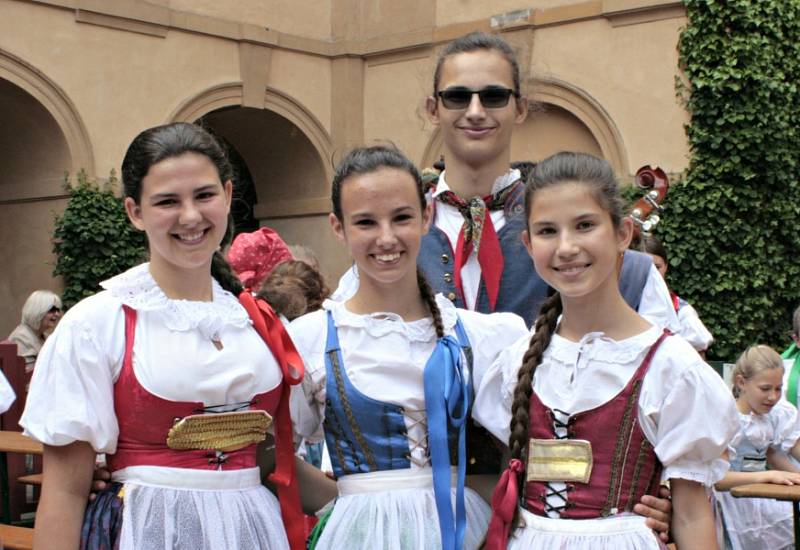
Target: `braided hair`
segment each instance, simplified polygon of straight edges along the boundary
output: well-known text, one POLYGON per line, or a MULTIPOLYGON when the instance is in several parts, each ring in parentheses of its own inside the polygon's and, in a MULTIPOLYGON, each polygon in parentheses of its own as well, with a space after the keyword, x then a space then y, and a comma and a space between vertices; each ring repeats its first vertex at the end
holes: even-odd
MULTIPOLYGON (((231 181, 233 177, 233 171, 224 149, 209 132, 197 125, 183 122, 177 122, 147 129, 136 136, 126 151, 121 170, 124 196, 131 199, 138 205, 141 199, 143 181, 152 166, 164 160, 192 153, 204 156, 215 166, 221 182, 231 181)), ((211 274, 223 288, 237 296, 243 289, 241 283, 231 270, 221 251, 216 251, 212 257, 211 274)), ((229 215, 225 236, 220 243, 223 247, 231 242, 233 234, 233 217, 229 215)))
POLYGON ((417 280, 419 289, 423 300, 430 310, 433 320, 437 338, 444 338, 444 328, 440 310, 436 302, 434 293, 421 269, 417 266, 417 280))

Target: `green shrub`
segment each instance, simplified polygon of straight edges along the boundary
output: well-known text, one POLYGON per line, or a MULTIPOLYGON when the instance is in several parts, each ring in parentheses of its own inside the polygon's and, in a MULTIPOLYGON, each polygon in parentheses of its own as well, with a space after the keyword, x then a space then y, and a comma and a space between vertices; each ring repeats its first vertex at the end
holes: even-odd
POLYGON ((800 299, 800 263, 793 260, 799 248, 800 190, 800 95, 795 75, 800 74, 800 0, 686 0, 688 23, 681 33, 679 52, 685 79, 677 84, 692 119, 686 128, 692 155, 686 177, 671 188, 666 202, 668 209, 658 230, 670 256, 669 285, 693 304, 717 340, 711 349, 711 358, 734 359, 749 344, 765 343, 782 350, 787 344, 792 312, 800 299))
POLYGON ((112 191, 117 181, 113 169, 109 179, 102 187, 97 182, 89 180, 83 170, 77 174, 77 184, 71 185, 67 175, 64 184, 70 196, 65 211, 56 218, 53 250, 57 258, 54 275, 64 277, 65 287, 62 299, 66 308, 100 290, 99 283, 104 280, 142 262, 146 257, 146 247, 144 234, 134 229, 127 219, 123 201, 112 191))

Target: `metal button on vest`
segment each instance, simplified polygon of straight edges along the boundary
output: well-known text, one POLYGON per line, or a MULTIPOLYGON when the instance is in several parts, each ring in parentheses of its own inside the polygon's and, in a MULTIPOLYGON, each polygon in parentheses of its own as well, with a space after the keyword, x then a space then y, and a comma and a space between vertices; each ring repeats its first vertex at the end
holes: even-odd
POLYGON ((442 254, 441 259, 443 264, 447 264, 449 261, 449 256, 446 254, 442 254))
POLYGON ((443 276, 445 282, 450 283, 452 280, 452 275, 449 273, 445 273, 443 276))
POLYGON ((456 298, 456 294, 453 292, 451 292, 447 294, 447 297, 449 300, 454 302, 456 298))

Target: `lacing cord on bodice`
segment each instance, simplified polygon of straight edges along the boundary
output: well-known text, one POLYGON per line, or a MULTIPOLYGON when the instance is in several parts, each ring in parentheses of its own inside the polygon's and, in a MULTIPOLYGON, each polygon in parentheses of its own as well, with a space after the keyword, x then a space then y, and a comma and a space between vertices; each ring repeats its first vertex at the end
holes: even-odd
MULTIPOLYGON (((568 493, 572 488, 571 484, 566 484, 562 482, 545 482, 546 491, 542 498, 545 511, 551 518, 553 513, 560 515, 564 510, 572 506, 568 499, 568 493)), ((555 438, 560 440, 569 438, 569 414, 561 410, 553 408, 551 416, 554 428, 555 438)))
POLYGON ((195 414, 211 414, 243 411, 248 410, 258 402, 255 398, 254 400, 218 405, 212 405, 194 409, 195 414))
POLYGON ((428 434, 427 417, 425 409, 415 410, 403 408, 404 417, 408 419, 407 426, 407 436, 409 443, 409 452, 407 457, 412 463, 418 467, 424 467, 430 465, 431 459, 428 449, 428 434), (422 455, 421 459, 414 455, 422 455), (423 453, 416 453, 419 449, 423 453), (415 436, 421 434, 419 438, 415 436))

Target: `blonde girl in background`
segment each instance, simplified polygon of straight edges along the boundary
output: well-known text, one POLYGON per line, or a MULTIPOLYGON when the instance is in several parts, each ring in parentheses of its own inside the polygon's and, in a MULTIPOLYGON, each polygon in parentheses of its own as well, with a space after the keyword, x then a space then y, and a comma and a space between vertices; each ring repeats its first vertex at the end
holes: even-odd
POLYGON ((655 494, 661 481, 670 479, 673 498, 672 532, 680 550, 705 549, 716 547, 713 516, 708 491, 724 474, 728 465, 720 457, 739 427, 734 402, 720 377, 707 366, 688 343, 645 320, 624 301, 618 286, 620 260, 632 237, 632 220, 623 217, 616 181, 608 163, 591 155, 561 152, 539 163, 528 180, 525 198, 527 225, 522 237, 540 276, 554 289, 536 320, 533 336, 525 336, 500 357, 481 383, 472 416, 498 438, 509 442, 511 459, 492 498, 493 514, 487 538, 487 548, 586 549, 656 549, 662 546, 643 518, 632 513, 634 505, 646 494, 655 494))
POLYGON ((796 459, 800 456, 800 427, 796 408, 781 398, 784 369, 780 355, 767 345, 756 345, 747 349, 737 360, 733 373, 733 393, 739 413, 740 431, 733 443, 730 458, 731 468, 724 478, 716 483, 717 501, 721 509, 729 547, 735 550, 755 550, 766 548, 777 550, 792 548, 794 544, 792 510, 790 503, 770 499, 734 498, 727 491, 737 486, 752 483, 770 483, 786 485, 800 485, 800 473, 788 463, 783 453, 787 453, 796 459), (792 471, 781 471, 783 467, 792 471))

